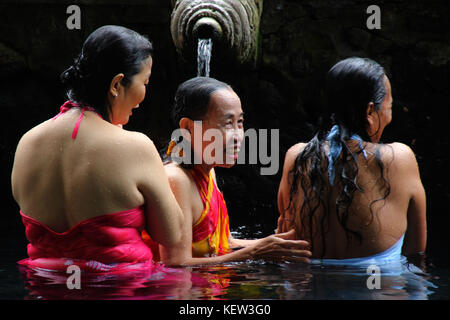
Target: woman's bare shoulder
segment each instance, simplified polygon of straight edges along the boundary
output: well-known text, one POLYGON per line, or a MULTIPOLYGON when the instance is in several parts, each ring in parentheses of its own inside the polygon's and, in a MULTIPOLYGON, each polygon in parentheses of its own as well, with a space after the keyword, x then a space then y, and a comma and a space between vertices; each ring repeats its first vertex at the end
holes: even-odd
POLYGON ((406 157, 410 158, 415 157, 413 150, 407 145, 403 143, 398 142, 394 142, 394 143, 389 144, 393 149, 395 153, 399 155, 399 156, 406 157))
POLYGON ((48 135, 48 131, 47 127, 50 120, 47 120, 35 126, 24 133, 20 139, 18 144, 26 144, 33 143, 38 141, 42 138, 47 136, 48 135))
POLYGON ((411 161, 415 163, 416 162, 416 158, 414 153, 412 149, 407 145, 402 143, 396 142, 388 144, 382 145, 382 155, 389 160, 390 160, 397 163, 411 162, 411 161))
POLYGON ((201 212, 203 205, 198 194, 197 188, 195 182, 188 169, 182 168, 179 164, 175 163, 169 163, 164 165, 165 172, 168 178, 171 189, 175 196, 185 216, 189 221, 193 222, 192 219, 198 220, 198 218, 196 213, 201 212))
POLYGON ((307 143, 300 142, 292 146, 288 149, 287 154, 291 155, 293 156, 294 154, 296 157, 299 153, 303 151, 307 144, 307 143))
POLYGON ((150 158, 161 161, 159 154, 154 143, 146 134, 139 132, 126 130, 118 128, 112 128, 111 130, 105 131, 101 138, 98 142, 104 145, 113 152, 116 152, 123 155, 126 154, 132 155, 138 159, 146 161, 150 158))
POLYGON ((181 167, 178 163, 172 162, 171 162, 164 165, 164 168, 167 176, 171 185, 172 186, 176 186, 180 188, 190 188, 192 185, 192 178, 187 169, 181 167))
POLYGON ((128 144, 132 146, 139 147, 154 147, 154 144, 152 140, 145 134, 140 132, 134 131, 130 131, 118 128, 114 129, 117 134, 117 136, 124 140, 128 141, 128 144))
POLYGON ((298 156, 305 148, 307 144, 308 143, 298 143, 290 147, 286 153, 285 160, 285 166, 284 164, 285 169, 291 169, 294 164, 295 160, 298 156))
POLYGON ((396 142, 384 145, 383 144, 381 155, 382 153, 382 160, 385 166, 387 166, 392 169, 391 172, 396 172, 400 174, 411 173, 415 172, 418 173, 418 165, 414 151, 407 145, 399 142, 396 142))

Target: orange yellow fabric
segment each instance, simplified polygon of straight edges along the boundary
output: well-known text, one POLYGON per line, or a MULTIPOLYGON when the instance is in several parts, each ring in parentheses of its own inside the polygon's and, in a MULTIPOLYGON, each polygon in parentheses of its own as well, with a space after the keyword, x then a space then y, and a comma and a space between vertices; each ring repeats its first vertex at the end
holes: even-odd
MULTIPOLYGON (((229 250, 229 239, 230 235, 229 224, 229 219, 226 204, 222 194, 217 188, 211 171, 208 176, 202 169, 193 167, 190 171, 194 179, 204 206, 204 208, 199 219, 192 227, 192 257, 200 257, 220 255, 227 253, 229 250)), ((141 234, 143 240, 151 249, 155 262, 160 260, 158 244, 154 242, 144 229, 141 234)))
POLYGON ((204 171, 195 167, 190 171, 196 183, 199 193, 204 205, 204 208, 198 221, 193 225, 192 248, 193 257, 200 257, 226 254, 229 250, 229 239, 230 235, 229 224, 229 219, 226 205, 222 193, 218 190, 211 172, 207 175, 204 171))

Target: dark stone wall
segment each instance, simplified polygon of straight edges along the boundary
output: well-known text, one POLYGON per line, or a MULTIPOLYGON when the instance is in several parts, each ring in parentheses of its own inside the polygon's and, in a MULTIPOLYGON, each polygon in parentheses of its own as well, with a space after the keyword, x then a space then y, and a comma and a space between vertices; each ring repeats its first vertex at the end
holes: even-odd
MULTIPOLYGON (((450 137, 448 130, 450 91, 450 8, 445 1, 436 1, 276 0, 265 0, 262 18, 257 67, 234 65, 213 58, 227 53, 212 51, 211 76, 230 83, 241 98, 246 116, 246 128, 280 129, 280 173, 273 176, 260 176, 260 165, 240 165, 228 170, 217 170, 221 186, 228 204, 233 228, 243 225, 252 225, 253 235, 270 233, 276 226, 277 213, 276 196, 285 152, 293 143, 310 140, 314 132, 313 127, 322 108, 322 83, 327 70, 337 61, 350 56, 370 57, 384 66, 391 80, 394 100, 393 122, 385 131, 384 142, 398 141, 408 144, 416 153, 427 194, 429 234, 429 252, 437 254, 444 249, 445 235, 450 229, 447 205, 450 200, 450 187, 448 182, 450 137), (381 7, 381 30, 368 30, 366 26, 366 9, 372 3, 381 7)), ((178 84, 195 75, 196 63, 179 57, 172 43, 169 27, 172 2, 167 0, 127 1, 1 1, 0 8, 0 106, 4 117, 0 127, 1 169, 0 179, 3 188, 4 208, 0 226, 5 238, 23 241, 18 209, 11 196, 9 179, 15 148, 21 135, 32 127, 56 114, 64 98, 58 76, 72 62, 87 35, 99 26, 106 24, 119 24, 148 35, 155 45, 154 66, 148 97, 127 126, 131 130, 141 131, 150 136, 158 147, 164 148, 172 128, 168 115, 174 92, 178 84), (82 22, 81 30, 67 30, 66 25, 66 9, 71 3, 81 6, 82 22)))

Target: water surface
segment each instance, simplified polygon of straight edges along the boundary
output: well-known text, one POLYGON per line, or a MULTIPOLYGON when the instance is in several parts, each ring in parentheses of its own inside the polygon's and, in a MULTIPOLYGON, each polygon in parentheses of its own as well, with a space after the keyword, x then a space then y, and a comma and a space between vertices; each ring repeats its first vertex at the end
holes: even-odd
MULTIPOLYGON (((65 282, 68 274, 50 274, 44 270, 37 272, 19 270, 16 261, 24 257, 17 257, 17 251, 10 247, 2 249, 0 267, 0 299, 16 300, 67 299, 157 299, 182 300, 227 299, 233 300, 256 299, 295 300, 336 299, 363 300, 429 300, 450 299, 450 269, 444 260, 435 261, 430 256, 423 260, 420 268, 406 260, 402 262, 401 269, 382 267, 380 289, 368 289, 367 282, 370 275, 365 268, 338 266, 309 265, 294 263, 273 263, 261 261, 252 261, 186 268, 171 268, 158 270, 144 274, 132 274, 125 276, 104 276, 83 278, 81 290, 69 290, 65 282)), ((243 235, 239 230, 232 233, 235 236, 243 235)))

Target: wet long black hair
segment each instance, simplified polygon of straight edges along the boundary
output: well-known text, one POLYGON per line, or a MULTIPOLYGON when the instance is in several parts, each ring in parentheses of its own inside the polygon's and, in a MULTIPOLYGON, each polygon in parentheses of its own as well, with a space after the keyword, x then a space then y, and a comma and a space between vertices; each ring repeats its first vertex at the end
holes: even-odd
MULTIPOLYGON (((178 128, 179 122, 182 118, 188 118, 195 121, 199 120, 203 120, 208 111, 210 100, 213 93, 221 89, 231 89, 231 86, 219 80, 209 77, 194 77, 180 84, 176 91, 173 105, 171 113, 171 119, 175 127, 178 128)), ((165 163, 172 161, 170 154, 167 154, 167 148, 165 148, 162 156, 165 163)), ((190 164, 183 163, 179 164, 184 168, 191 168, 194 162, 191 158, 190 164)), ((171 143, 180 144, 182 138, 171 143)), ((192 157, 194 156, 191 152, 192 157)))
POLYGON ((107 97, 107 93, 113 77, 119 73, 123 73, 124 77, 121 81, 122 85, 127 87, 132 83, 133 77, 141 71, 143 62, 151 56, 153 51, 153 47, 151 42, 147 38, 132 30, 121 26, 107 25, 99 28, 92 32, 85 41, 80 53, 72 65, 61 74, 61 80, 66 89, 66 94, 67 98, 83 106, 89 106, 93 108, 107 121, 111 112, 107 97))
MULTIPOLYGON (((379 64, 370 59, 353 57, 341 61, 332 67, 327 74, 325 92, 327 110, 325 120, 319 126, 319 130, 312 139, 298 155, 293 168, 289 174, 292 182, 290 190, 290 199, 288 209, 294 212, 295 226, 298 236, 310 237, 312 247, 316 244, 314 240, 317 236, 322 239, 322 258, 326 252, 324 235, 328 230, 328 219, 331 214, 336 214, 338 221, 345 230, 348 242, 354 237, 361 242, 362 238, 361 234, 355 230, 351 230, 347 224, 350 214, 350 209, 355 191, 365 192, 357 183, 358 173, 358 156, 365 152, 366 141, 370 141, 367 131, 366 111, 369 103, 373 102, 375 110, 379 111, 387 93, 385 87, 385 71, 379 64), (342 151, 335 163, 335 171, 336 179, 333 187, 327 175, 328 159, 324 149, 326 138, 332 126, 337 126, 337 138, 342 146, 342 151), (347 143, 354 134, 359 135, 362 139, 359 150, 352 151, 347 143), (334 204, 336 208, 336 212, 331 212, 330 203, 332 188, 338 188, 337 196, 334 204), (298 209, 294 200, 300 187, 303 193, 303 205, 298 209)), ((371 202, 370 207, 370 222, 375 217, 372 208, 374 203, 386 198, 390 192, 390 186, 385 177, 379 144, 376 150, 374 158, 378 166, 382 183, 383 196, 371 202)))

